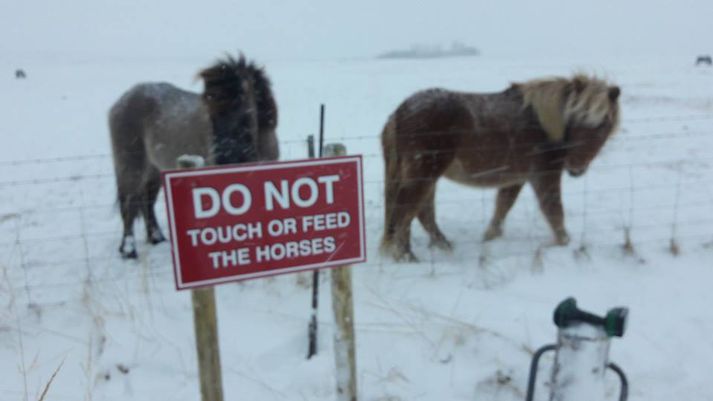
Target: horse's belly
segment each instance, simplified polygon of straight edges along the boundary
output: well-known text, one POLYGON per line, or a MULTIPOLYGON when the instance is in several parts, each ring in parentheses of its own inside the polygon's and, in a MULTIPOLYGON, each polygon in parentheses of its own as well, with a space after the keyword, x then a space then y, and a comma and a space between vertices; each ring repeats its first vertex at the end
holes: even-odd
POLYGON ((451 164, 445 172, 444 176, 453 181, 466 185, 480 187, 502 187, 521 183, 526 180, 525 175, 512 170, 511 167, 505 164, 499 165, 481 165, 465 164, 456 158, 451 164))

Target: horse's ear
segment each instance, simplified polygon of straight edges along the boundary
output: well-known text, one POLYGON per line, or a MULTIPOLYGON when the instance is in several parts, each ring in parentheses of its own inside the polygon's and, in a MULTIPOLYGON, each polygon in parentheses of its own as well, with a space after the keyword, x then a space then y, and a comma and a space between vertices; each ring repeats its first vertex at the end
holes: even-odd
POLYGON ((208 67, 210 68, 204 68, 197 72, 195 76, 195 80, 200 80, 204 81, 204 82, 208 80, 208 78, 215 75, 215 68, 208 67))
POLYGON ((192 80, 194 84, 197 82, 202 81, 204 78, 204 74, 205 70, 199 70, 201 71, 196 72, 192 80))
POLYGON ((609 99, 613 102, 616 102, 620 95, 620 88, 617 86, 613 86, 608 89, 608 95, 609 99))
POLYGON ((575 92, 579 94, 580 93, 585 89, 586 85, 586 84, 585 80, 578 76, 572 79, 572 86, 575 92))

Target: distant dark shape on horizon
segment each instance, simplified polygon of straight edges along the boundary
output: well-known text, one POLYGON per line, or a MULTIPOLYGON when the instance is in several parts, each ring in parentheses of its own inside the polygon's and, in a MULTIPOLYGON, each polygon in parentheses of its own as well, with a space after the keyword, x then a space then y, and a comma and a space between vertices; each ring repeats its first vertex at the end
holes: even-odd
POLYGON ((702 64, 710 66, 713 65, 713 58, 709 55, 699 55, 696 60, 695 66, 702 64))
POLYGON ((26 74, 24 70, 22 69, 16 69, 15 72, 15 78, 18 79, 24 79, 26 78, 26 74))
POLYGON ((435 58, 458 57, 467 57, 478 56, 480 53, 478 49, 474 47, 466 45, 458 41, 454 41, 449 48, 444 48, 439 45, 432 45, 416 44, 411 46, 411 48, 403 50, 395 50, 383 53, 377 56, 377 58, 384 59, 426 59, 435 58))

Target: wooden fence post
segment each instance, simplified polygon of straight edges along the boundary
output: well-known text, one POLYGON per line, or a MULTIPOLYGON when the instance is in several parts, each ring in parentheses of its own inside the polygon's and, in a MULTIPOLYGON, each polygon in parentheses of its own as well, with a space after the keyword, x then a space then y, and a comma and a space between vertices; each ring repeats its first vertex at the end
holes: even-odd
MULTIPOLYGON (((334 341, 334 346, 336 369, 337 401, 357 401, 357 395, 355 341, 352 291, 351 278, 351 265, 331 269, 331 281, 332 305, 336 326, 334 341)), ((324 157, 346 155, 346 148, 341 144, 327 144, 324 149, 324 157)))
MULTIPOLYGON (((222 376, 220 357, 215 295, 213 286, 191 290, 198 365, 199 370, 201 401, 223 401, 222 376)), ((203 167, 204 159, 199 156, 191 156, 185 155, 177 158, 177 167, 184 169, 203 167)))

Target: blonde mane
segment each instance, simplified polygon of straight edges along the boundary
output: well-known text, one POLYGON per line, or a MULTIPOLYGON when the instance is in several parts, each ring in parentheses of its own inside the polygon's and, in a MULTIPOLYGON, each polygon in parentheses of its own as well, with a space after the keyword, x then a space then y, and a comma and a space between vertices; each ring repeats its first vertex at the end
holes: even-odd
POLYGON ((616 89, 616 96, 618 96, 618 88, 609 86, 606 81, 578 73, 571 78, 558 78, 534 80, 515 85, 523 93, 524 107, 531 106, 549 139, 554 142, 559 142, 563 140, 566 128, 569 124, 573 123, 590 127, 595 127, 608 120, 616 127, 618 120, 618 104, 616 97, 612 100, 612 90, 616 89))

